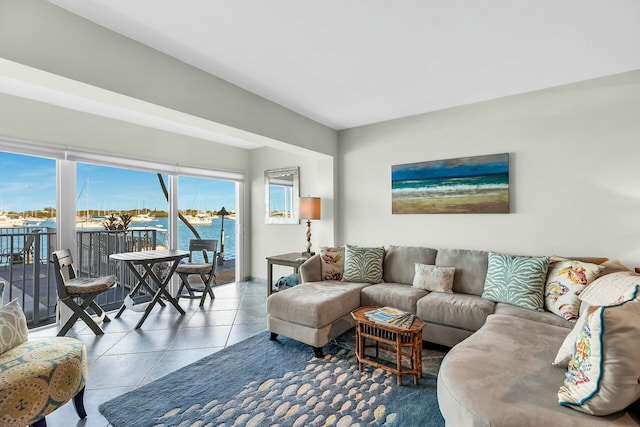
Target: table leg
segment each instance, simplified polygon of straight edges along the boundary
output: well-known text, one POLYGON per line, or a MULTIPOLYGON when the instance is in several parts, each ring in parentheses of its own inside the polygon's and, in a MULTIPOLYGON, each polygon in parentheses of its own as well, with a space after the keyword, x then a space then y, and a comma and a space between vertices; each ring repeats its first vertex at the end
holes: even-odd
MULTIPOLYGON (((138 280, 138 281, 132 290, 128 294, 130 298, 144 285, 147 290, 150 291, 150 295, 155 294, 151 290, 146 283, 146 277, 147 277, 146 273, 142 276, 139 274, 134 265, 127 261, 124 262, 128 267, 134 274, 138 280)), ((116 315, 115 318, 119 318, 124 311, 127 307, 124 301, 116 315)))
POLYGON ((396 333, 396 350, 397 356, 396 354, 397 364, 397 372, 398 370, 397 381, 399 386, 402 386, 402 348, 401 335, 400 333, 396 333))
POLYGON ((423 344, 422 335, 420 332, 417 337, 417 342, 418 340, 417 347, 417 356, 418 366, 419 378, 423 378, 422 353, 422 346, 423 344))
POLYGON ((272 293, 272 287, 273 279, 272 281, 273 271, 273 263, 269 260, 267 261, 268 265, 267 271, 268 269, 267 278, 267 296, 271 295, 272 293))
POLYGON ((175 260, 165 279, 162 283, 159 278, 153 273, 152 268, 153 264, 143 264, 144 269, 146 270, 147 274, 154 282, 158 288, 158 292, 156 292, 157 298, 154 295, 154 300, 161 302, 159 299, 160 295, 164 295, 168 302, 170 302, 181 314, 185 314, 185 311, 181 307, 178 302, 166 289, 179 263, 179 260, 175 260))
POLYGON ((357 353, 357 357, 359 364, 359 371, 363 373, 363 363, 362 361, 365 357, 365 338, 362 334, 361 330, 361 326, 358 327, 359 332, 358 334, 357 353))

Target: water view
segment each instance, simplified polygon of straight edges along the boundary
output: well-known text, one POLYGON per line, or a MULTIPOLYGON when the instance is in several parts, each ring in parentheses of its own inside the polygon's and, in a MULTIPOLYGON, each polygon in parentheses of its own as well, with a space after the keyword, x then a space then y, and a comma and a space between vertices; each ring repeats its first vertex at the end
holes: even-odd
MULTIPOLYGON (((216 283, 235 281, 236 246, 236 225, 235 214, 238 183, 203 176, 178 176, 176 180, 170 180, 168 176, 148 171, 78 162, 73 164, 75 168, 75 182, 62 182, 60 186, 56 185, 56 159, 0 152, 0 279, 5 285, 2 304, 17 298, 26 317, 29 327, 55 322, 57 301, 56 280, 50 260, 52 252, 56 250, 57 216, 56 201, 59 196, 64 200, 75 197, 76 231, 74 265, 79 277, 95 277, 116 274, 119 286, 98 296, 98 304, 107 310, 120 308, 129 289, 137 280, 133 273, 119 264, 108 259, 113 253, 168 248, 169 225, 167 193, 171 190, 176 192, 178 209, 188 221, 194 231, 182 222, 178 221, 178 249, 187 250, 191 239, 197 238, 218 240, 218 253, 224 239, 224 259, 218 258, 216 265, 216 283), (221 237, 222 219, 219 213, 224 205, 224 237, 221 237), (129 216, 132 220, 128 225, 123 223, 129 216), (73 196, 64 192, 73 191, 73 196)), ((202 255, 195 254, 195 262, 202 262, 202 255)))
MULTIPOLYGON (((156 229, 158 238, 157 245, 167 247, 168 245, 168 217, 156 217, 151 220, 139 221, 132 221, 128 229, 150 228, 156 229)), ((236 255, 235 228, 235 218, 224 217, 224 251, 225 259, 235 259, 236 255)), ((212 217, 211 223, 194 225, 194 227, 199 234, 199 238, 206 239, 214 239, 218 240, 218 250, 220 250, 222 221, 220 217, 212 217)), ((178 234, 179 238, 178 247, 185 250, 188 248, 190 239, 197 238, 189 228, 181 221, 178 222, 178 234)), ((92 226, 83 225, 78 231, 99 231, 104 229, 101 223, 104 219, 95 217, 92 226)), ((30 226, 56 228, 56 222, 48 219, 38 222, 32 222, 30 226)))

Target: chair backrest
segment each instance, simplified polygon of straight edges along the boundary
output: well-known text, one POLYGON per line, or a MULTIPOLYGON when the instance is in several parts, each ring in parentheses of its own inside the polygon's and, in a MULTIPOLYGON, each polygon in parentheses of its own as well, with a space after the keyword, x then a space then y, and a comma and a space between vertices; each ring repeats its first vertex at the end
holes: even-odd
POLYGON ((217 253, 217 247, 218 241, 213 239, 191 239, 189 243, 189 260, 191 263, 194 252, 202 252, 204 259, 205 263, 210 263, 209 258, 208 252, 212 252, 212 257, 211 262, 215 269, 215 264, 217 253))
POLYGON ((76 274, 70 250, 66 249, 53 251, 51 262, 54 266, 58 294, 60 298, 65 298, 68 296, 64 280, 76 278, 76 274))
POLYGON ((29 234, 26 238, 22 252, 26 254, 27 253, 31 252, 35 239, 35 234, 29 234))

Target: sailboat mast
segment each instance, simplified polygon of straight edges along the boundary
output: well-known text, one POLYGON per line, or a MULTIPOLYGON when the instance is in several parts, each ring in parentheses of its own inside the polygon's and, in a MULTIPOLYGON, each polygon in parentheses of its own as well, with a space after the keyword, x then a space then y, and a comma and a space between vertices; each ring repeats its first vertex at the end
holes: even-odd
POLYGON ((88 222, 90 217, 89 215, 90 197, 90 178, 87 178, 87 204, 86 215, 86 219, 88 222))

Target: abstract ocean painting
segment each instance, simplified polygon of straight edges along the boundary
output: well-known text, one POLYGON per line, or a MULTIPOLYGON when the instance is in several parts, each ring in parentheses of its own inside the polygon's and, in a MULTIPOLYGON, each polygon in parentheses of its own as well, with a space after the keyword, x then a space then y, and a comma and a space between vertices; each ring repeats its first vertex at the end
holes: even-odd
POLYGON ((458 213, 509 213, 509 153, 479 156, 407 164, 392 166, 392 214, 458 213))

